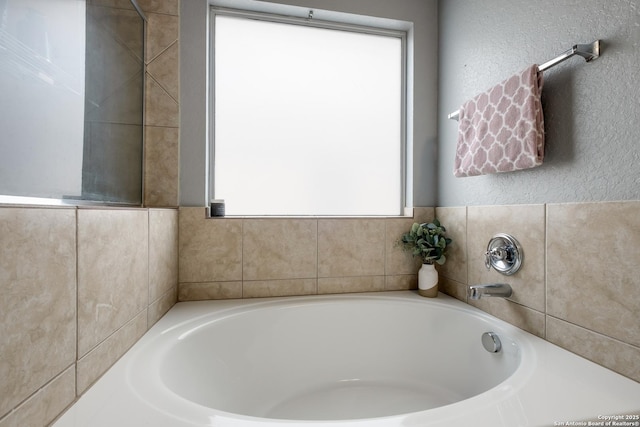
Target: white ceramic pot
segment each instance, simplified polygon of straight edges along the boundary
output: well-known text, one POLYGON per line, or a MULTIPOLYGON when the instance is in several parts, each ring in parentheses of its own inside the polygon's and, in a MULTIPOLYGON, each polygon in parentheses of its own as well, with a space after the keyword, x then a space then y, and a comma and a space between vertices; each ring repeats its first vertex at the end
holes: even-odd
POLYGON ((438 273, 433 264, 428 264, 424 263, 420 269, 418 273, 418 291, 420 295, 427 297, 437 297, 438 289, 438 273))

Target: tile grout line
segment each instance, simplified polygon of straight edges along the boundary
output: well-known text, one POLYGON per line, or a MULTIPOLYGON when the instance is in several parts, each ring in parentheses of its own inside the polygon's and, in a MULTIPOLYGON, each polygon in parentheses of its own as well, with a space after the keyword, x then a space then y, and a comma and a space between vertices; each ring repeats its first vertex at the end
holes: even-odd
POLYGON ((79 210, 76 206, 74 210, 75 228, 75 291, 76 301, 75 320, 76 326, 75 331, 76 335, 75 339, 76 343, 74 366, 74 393, 77 400, 78 396, 78 369, 77 364, 79 357, 79 311, 80 307, 79 296, 79 210))

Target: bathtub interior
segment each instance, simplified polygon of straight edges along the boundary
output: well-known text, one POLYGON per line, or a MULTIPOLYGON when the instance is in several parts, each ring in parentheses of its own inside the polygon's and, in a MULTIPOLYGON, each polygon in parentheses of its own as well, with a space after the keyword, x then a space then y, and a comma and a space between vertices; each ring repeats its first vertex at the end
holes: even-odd
MULTIPOLYGON (((153 350, 153 342, 147 351, 155 353, 159 362, 152 364, 165 392, 201 406, 243 416, 291 420, 335 420, 373 418, 421 411, 454 403, 477 395, 497 386, 517 371, 522 359, 522 352, 517 343, 483 316, 448 306, 434 304, 427 309, 424 304, 360 298, 356 301, 331 300, 297 303, 276 303, 257 306, 250 310, 242 309, 226 311, 175 329, 161 339, 169 339, 170 345, 153 350), (492 330, 500 336, 504 348, 498 353, 488 353, 481 344, 481 334, 492 330)), ((137 362, 149 361, 143 354, 137 362)))

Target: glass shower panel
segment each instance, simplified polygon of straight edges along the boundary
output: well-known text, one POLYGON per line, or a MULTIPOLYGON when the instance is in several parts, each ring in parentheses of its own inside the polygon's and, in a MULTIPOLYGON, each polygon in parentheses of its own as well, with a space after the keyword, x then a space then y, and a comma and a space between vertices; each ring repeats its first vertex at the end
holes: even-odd
POLYGON ((85 61, 85 3, 80 1, 60 0, 0 0, 0 119, 0 194, 52 198, 60 198, 67 195, 80 195, 82 162, 85 61))
POLYGON ((144 77, 144 21, 132 3, 116 0, 0 0, 0 148, 0 203, 15 196, 65 200, 70 203, 77 201, 140 205, 142 200, 143 99, 144 77))

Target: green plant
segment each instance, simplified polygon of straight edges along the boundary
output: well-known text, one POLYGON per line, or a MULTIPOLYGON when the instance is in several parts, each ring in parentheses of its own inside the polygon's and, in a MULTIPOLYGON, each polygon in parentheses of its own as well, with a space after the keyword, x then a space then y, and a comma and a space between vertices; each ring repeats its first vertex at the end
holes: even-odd
POLYGON ((411 252, 414 257, 418 256, 422 258, 423 263, 430 264, 436 263, 442 266, 446 261, 446 249, 448 245, 452 243, 452 239, 445 237, 446 228, 440 224, 439 219, 434 219, 433 222, 420 224, 415 222, 408 233, 404 233, 399 242, 404 249, 411 252))

